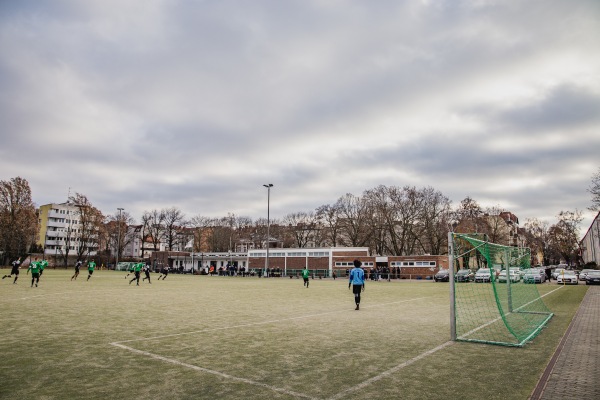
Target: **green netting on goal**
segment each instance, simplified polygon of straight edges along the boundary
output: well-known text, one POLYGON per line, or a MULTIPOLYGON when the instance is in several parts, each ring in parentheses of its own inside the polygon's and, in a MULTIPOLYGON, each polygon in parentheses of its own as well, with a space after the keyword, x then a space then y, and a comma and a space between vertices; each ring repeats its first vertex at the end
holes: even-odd
POLYGON ((489 279, 481 275, 475 275, 476 281, 455 281, 456 274, 452 272, 450 281, 453 304, 452 311, 452 340, 469 341, 510 346, 522 346, 537 335, 553 315, 542 300, 535 283, 525 283, 521 277, 531 266, 531 257, 529 248, 505 246, 487 242, 482 234, 461 234, 449 233, 451 269, 455 272, 461 269, 470 269, 474 273, 481 269, 490 268, 489 279), (510 280, 511 272, 515 281, 510 280))

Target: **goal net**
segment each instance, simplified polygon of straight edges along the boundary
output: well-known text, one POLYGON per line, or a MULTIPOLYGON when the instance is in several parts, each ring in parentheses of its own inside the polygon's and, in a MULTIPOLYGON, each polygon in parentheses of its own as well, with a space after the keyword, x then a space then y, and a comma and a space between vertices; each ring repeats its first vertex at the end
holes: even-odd
POLYGON ((451 297, 451 334, 453 340, 478 342, 510 346, 522 346, 537 335, 553 315, 549 310, 540 296, 535 282, 527 272, 538 272, 531 268, 531 256, 529 248, 505 246, 488 242, 482 234, 467 234, 449 233, 449 249, 451 297), (522 276, 529 277, 523 281, 522 276))

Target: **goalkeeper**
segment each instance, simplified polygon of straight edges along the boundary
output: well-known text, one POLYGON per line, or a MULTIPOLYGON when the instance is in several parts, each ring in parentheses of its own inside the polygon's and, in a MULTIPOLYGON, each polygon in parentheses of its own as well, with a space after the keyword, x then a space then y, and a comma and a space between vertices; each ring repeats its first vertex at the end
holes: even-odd
POLYGON ((362 264, 360 260, 355 259, 353 263, 354 263, 354 268, 350 271, 349 276, 349 284, 348 289, 352 286, 355 299, 356 306, 355 310, 359 310, 359 306, 361 300, 360 293, 365 290, 364 271, 361 267, 362 264))

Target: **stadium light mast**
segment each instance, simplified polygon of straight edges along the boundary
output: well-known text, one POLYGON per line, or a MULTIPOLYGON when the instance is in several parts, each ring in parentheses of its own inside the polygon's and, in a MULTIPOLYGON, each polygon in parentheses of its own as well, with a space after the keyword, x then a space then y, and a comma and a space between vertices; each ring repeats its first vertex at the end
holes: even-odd
POLYGON ((117 208, 119 212, 118 225, 118 229, 117 248, 116 255, 115 270, 117 270, 119 256, 120 244, 120 237, 121 217, 121 212, 125 209, 123 208, 117 208))
POLYGON ((267 222, 267 237, 266 248, 265 271, 265 278, 266 276, 267 270, 269 267, 269 258, 270 236, 270 190, 272 186, 273 188, 273 184, 269 183, 270 184, 264 184, 263 186, 267 188, 268 193, 267 222))

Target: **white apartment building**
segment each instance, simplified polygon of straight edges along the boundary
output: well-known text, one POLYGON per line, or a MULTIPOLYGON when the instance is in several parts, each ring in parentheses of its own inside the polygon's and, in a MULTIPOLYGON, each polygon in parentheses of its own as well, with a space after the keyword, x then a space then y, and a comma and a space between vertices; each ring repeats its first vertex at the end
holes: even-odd
MULTIPOLYGON (((38 244, 42 246, 46 257, 59 257, 66 253, 68 247, 69 254, 76 255, 81 244, 80 239, 82 231, 79 215, 79 209, 69 202, 63 203, 53 203, 40 206, 39 211, 39 233, 38 244)), ((95 249, 88 254, 91 256, 97 255, 95 249)))
POLYGON ((600 265, 600 211, 594 219, 588 230, 584 236, 580 243, 581 255, 584 263, 596 263, 596 265, 600 265))

